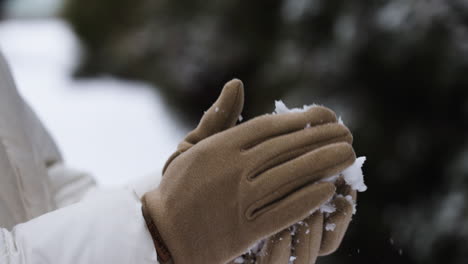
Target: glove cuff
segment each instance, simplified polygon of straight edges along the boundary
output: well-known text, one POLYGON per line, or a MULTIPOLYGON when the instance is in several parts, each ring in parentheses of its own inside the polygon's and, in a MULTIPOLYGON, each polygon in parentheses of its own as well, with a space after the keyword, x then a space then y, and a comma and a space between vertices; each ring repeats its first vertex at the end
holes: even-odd
POLYGON ((159 263, 164 264, 169 264, 173 263, 171 254, 168 249, 161 236, 155 224, 146 207, 146 203, 144 198, 143 196, 142 203, 142 213, 151 236, 156 250, 159 263))

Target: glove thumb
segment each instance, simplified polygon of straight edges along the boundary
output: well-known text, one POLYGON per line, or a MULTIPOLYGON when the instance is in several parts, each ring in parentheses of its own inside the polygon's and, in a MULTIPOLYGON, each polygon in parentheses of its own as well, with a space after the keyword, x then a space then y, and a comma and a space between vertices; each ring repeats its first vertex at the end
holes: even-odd
POLYGON ((238 79, 233 79, 225 84, 220 95, 217 100, 205 113, 201 119, 197 127, 187 135, 183 141, 179 144, 176 152, 169 158, 164 167, 163 172, 164 173, 169 164, 179 155, 200 141, 217 133, 233 127, 236 123, 242 111, 244 103, 244 89, 242 81, 238 79))

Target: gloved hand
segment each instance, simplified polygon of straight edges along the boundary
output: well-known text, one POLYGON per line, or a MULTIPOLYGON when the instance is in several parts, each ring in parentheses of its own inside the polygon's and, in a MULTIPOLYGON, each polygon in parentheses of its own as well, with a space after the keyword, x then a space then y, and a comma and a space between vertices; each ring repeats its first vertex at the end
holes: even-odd
MULTIPOLYGON (((354 204, 356 200, 356 191, 351 189, 341 177, 336 183, 337 189, 336 194, 331 203, 337 209, 332 213, 323 213, 318 211, 292 227, 284 230, 276 235, 266 240, 265 244, 259 253, 248 253, 243 256, 244 264, 254 263, 261 264, 286 264, 290 263, 290 259, 294 259, 294 264, 314 264, 318 256, 328 255, 336 250, 340 244, 351 220, 353 212, 353 204, 347 199, 351 199, 354 204)), ((236 263, 233 259, 230 264, 236 263)))
MULTIPOLYGON (((281 230, 306 217, 313 210, 333 196, 336 187, 331 183, 318 181, 337 173, 352 164, 356 158, 352 149, 345 139, 349 137, 349 132, 336 123, 336 117, 330 110, 320 107, 315 107, 306 112, 283 115, 266 115, 200 140, 196 135, 193 141, 187 141, 189 147, 172 156, 166 167, 160 186, 143 197, 143 212, 162 262, 172 259, 175 264, 186 263, 224 263, 245 251, 252 244, 281 230), (311 128, 303 129, 309 123, 311 128)), ((223 110, 215 108, 215 114, 223 110)), ((238 113, 232 115, 237 119, 238 113)))

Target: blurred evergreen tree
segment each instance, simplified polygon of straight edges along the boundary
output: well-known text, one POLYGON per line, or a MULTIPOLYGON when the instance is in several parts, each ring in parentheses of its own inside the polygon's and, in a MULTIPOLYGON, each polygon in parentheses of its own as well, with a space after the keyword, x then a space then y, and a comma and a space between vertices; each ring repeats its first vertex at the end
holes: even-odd
POLYGON ((367 155, 369 159, 365 169, 369 190, 360 196, 359 210, 340 250, 332 256, 320 259, 321 263, 466 263, 468 253, 468 1, 416 0, 291 0, 227 1, 109 0, 69 0, 64 13, 83 42, 86 53, 77 74, 86 76, 103 73, 144 80, 154 83, 177 109, 182 109, 182 115, 193 124, 216 97, 222 84, 233 77, 241 78, 247 87, 246 117, 272 111, 273 100, 287 96, 289 103, 324 103, 338 109, 350 123, 354 136, 357 153, 367 155))
POLYGON ((0 20, 2 20, 4 18, 5 14, 5 9, 6 1, 4 0, 0 0, 0 20))

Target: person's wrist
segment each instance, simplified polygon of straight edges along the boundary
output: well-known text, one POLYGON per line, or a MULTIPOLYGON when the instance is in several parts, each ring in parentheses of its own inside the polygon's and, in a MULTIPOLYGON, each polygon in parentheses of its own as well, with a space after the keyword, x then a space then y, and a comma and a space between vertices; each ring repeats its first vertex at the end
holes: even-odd
POLYGON ((145 198, 144 196, 142 199, 142 213, 146 223, 148 229, 153 241, 155 249, 157 253, 159 263, 162 264, 172 264, 172 257, 170 252, 162 238, 157 227, 147 209, 145 198))

